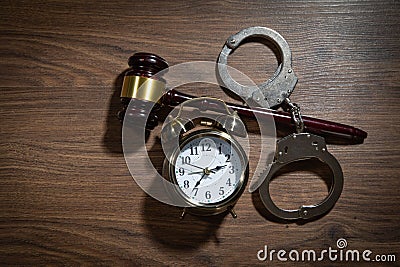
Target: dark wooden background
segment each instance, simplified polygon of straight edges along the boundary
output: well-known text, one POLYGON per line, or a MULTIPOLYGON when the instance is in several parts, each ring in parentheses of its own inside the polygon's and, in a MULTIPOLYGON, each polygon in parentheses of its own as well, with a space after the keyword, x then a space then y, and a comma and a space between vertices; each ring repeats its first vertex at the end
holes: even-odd
MULTIPOLYGON (((347 238, 348 249, 372 250, 374 254, 396 254, 398 263, 400 259, 399 133, 400 93, 400 3, 396 1, 259 1, 245 3, 234 1, 154 1, 146 3, 139 1, 2 1, 0 15, 0 232, 0 264, 37 265, 47 264, 160 265, 253 265, 259 263, 255 254, 267 244, 271 249, 323 249, 336 246, 336 239, 347 238), (290 45, 293 55, 293 67, 300 80, 291 98, 302 105, 303 114, 356 126, 367 131, 369 135, 364 144, 351 146, 329 145, 328 149, 339 161, 345 174, 345 186, 341 197, 333 210, 323 218, 305 224, 272 222, 264 217, 257 198, 246 192, 236 206, 237 220, 227 216, 204 218, 189 216, 182 221, 178 219, 181 210, 164 205, 149 197, 135 184, 126 166, 121 149, 121 127, 115 116, 120 106, 118 96, 121 84, 121 73, 127 68, 127 58, 136 51, 153 52, 167 59, 170 65, 196 60, 215 61, 227 37, 243 28, 258 25, 272 28, 282 34, 290 45)), ((274 199, 284 207, 315 203, 326 195, 326 186, 316 173, 304 170, 308 166, 304 166, 303 171, 281 175, 273 185, 274 199)), ((276 69, 276 60, 270 49, 258 44, 246 44, 230 56, 230 64, 261 83, 276 69)), ((211 86, 193 85, 181 89, 230 100, 222 91, 211 86)), ((156 151, 160 149, 154 133, 149 141, 156 151)))

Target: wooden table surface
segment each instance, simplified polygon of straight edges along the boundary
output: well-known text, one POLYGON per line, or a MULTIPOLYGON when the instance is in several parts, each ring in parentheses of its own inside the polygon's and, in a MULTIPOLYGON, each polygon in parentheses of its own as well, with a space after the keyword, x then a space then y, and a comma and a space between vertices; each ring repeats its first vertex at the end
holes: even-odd
MULTIPOLYGON (((257 252, 267 245, 269 249, 299 250, 336 248, 338 238, 347 239, 348 249, 370 250, 375 254, 393 254, 400 262, 400 195, 399 105, 400 97, 400 3, 396 1, 256 1, 245 3, 233 1, 154 1, 146 3, 139 1, 2 1, 0 15, 0 77, 1 81, 0 108, 0 264, 33 266, 48 264, 131 265, 174 265, 203 266, 271 264, 257 260, 257 252), (179 220, 180 209, 162 204, 146 195, 133 180, 126 165, 121 148, 121 126, 114 115, 120 108, 121 73, 127 68, 127 58, 135 52, 143 51, 155 53, 165 58, 171 65, 196 60, 215 61, 227 37, 248 26, 265 26, 280 32, 290 45, 293 56, 293 68, 300 79, 291 98, 301 105, 303 114, 359 127, 369 134, 363 145, 329 145, 328 150, 340 161, 345 177, 344 190, 334 209, 324 217, 308 223, 277 223, 264 217, 258 198, 245 191, 236 206, 237 220, 227 216, 200 218, 188 215, 183 221, 179 220)), ((317 173, 307 171, 308 165, 302 165, 300 171, 283 174, 272 185, 274 199, 284 207, 316 203, 327 194, 326 185, 317 173)), ((271 50, 260 44, 249 43, 238 49, 230 58, 230 64, 247 74, 257 82, 265 81, 276 69, 276 60, 271 50)), ((183 91, 229 99, 222 91, 212 86, 192 84, 184 87, 183 91)), ((154 131, 149 141, 158 156, 161 150, 154 131)), ((275 256, 274 264, 290 265, 294 262, 279 262, 275 256)), ((325 259, 321 264, 330 265, 331 261, 325 259)), ((156 161, 156 165, 162 161, 161 155, 156 161)), ((252 160, 251 173, 256 168, 252 160)))

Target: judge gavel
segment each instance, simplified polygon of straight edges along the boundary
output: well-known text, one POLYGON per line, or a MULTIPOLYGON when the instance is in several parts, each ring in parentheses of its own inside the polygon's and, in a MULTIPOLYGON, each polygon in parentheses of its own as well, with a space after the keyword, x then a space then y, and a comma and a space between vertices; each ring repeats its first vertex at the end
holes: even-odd
MULTIPOLYGON (((146 130, 150 131, 156 127, 160 119, 165 108, 170 108, 197 97, 191 95, 182 93, 174 89, 166 90, 166 81, 158 75, 154 76, 157 73, 168 68, 168 63, 162 58, 154 54, 148 53, 136 53, 128 59, 129 69, 126 71, 121 92, 121 102, 124 108, 117 115, 122 122, 125 116, 129 116, 134 121, 147 119, 146 124, 146 130)), ((318 135, 323 136, 328 143, 343 144, 360 144, 367 137, 367 133, 360 129, 351 126, 305 116, 302 116, 304 123, 304 131, 318 135)), ((230 103, 226 103, 228 107, 236 111, 239 116, 251 119, 255 119, 255 114, 260 118, 273 116, 278 131, 285 133, 293 132, 295 128, 295 124, 290 113, 271 109, 261 108, 251 108, 247 106, 230 103)), ((213 110, 218 111, 222 108, 211 101, 203 103, 208 110, 213 110)))

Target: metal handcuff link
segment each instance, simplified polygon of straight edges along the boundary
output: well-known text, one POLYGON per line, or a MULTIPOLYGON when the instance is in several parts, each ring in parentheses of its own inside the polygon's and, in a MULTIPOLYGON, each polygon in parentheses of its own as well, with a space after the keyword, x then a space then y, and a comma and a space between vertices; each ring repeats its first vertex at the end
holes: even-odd
POLYGON ((301 116, 300 107, 296 104, 291 102, 289 98, 297 82, 297 78, 291 66, 291 52, 287 43, 283 37, 278 33, 271 29, 263 27, 250 27, 239 32, 229 37, 223 47, 218 59, 217 70, 217 74, 224 87, 228 88, 239 96, 261 107, 268 108, 277 108, 283 104, 290 112, 293 122, 296 127, 296 132, 278 140, 274 160, 269 169, 262 175, 264 180, 258 188, 261 200, 267 210, 274 216, 278 218, 287 220, 304 219, 310 219, 323 215, 333 208, 339 197, 342 191, 343 185, 343 174, 340 165, 334 156, 327 151, 325 139, 323 137, 305 132, 304 124, 301 116), (280 169, 294 162, 307 160, 315 158, 326 164, 332 172, 333 176, 331 185, 328 196, 321 202, 315 205, 304 205, 295 210, 289 210, 280 208, 272 201, 269 188, 271 181, 280 169), (274 76, 258 86, 244 86, 233 80, 228 71, 227 66, 227 60, 229 55, 244 42, 243 41, 250 38, 260 38, 268 42, 268 46, 276 52, 279 64, 274 76))

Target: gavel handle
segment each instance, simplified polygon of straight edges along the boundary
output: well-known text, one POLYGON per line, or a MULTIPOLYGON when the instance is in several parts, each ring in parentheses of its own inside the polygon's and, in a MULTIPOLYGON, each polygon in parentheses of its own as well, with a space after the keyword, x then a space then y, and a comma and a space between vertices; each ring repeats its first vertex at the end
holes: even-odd
MULTIPOLYGON (((302 116, 304 123, 304 131, 318 135, 323 136, 329 144, 361 144, 367 136, 366 132, 360 129, 347 125, 305 116, 302 116)), ((295 129, 295 125, 292 120, 290 113, 263 108, 250 108, 246 106, 230 103, 226 103, 228 107, 234 110, 240 115, 249 118, 255 119, 255 113, 260 118, 273 116, 277 128, 282 134, 286 135, 290 133, 295 129)), ((180 104, 185 101, 192 99, 197 97, 187 94, 185 94, 173 89, 168 91, 164 96, 162 100, 164 105, 175 106, 180 104)), ((219 110, 221 108, 217 106, 207 108, 219 110)))

